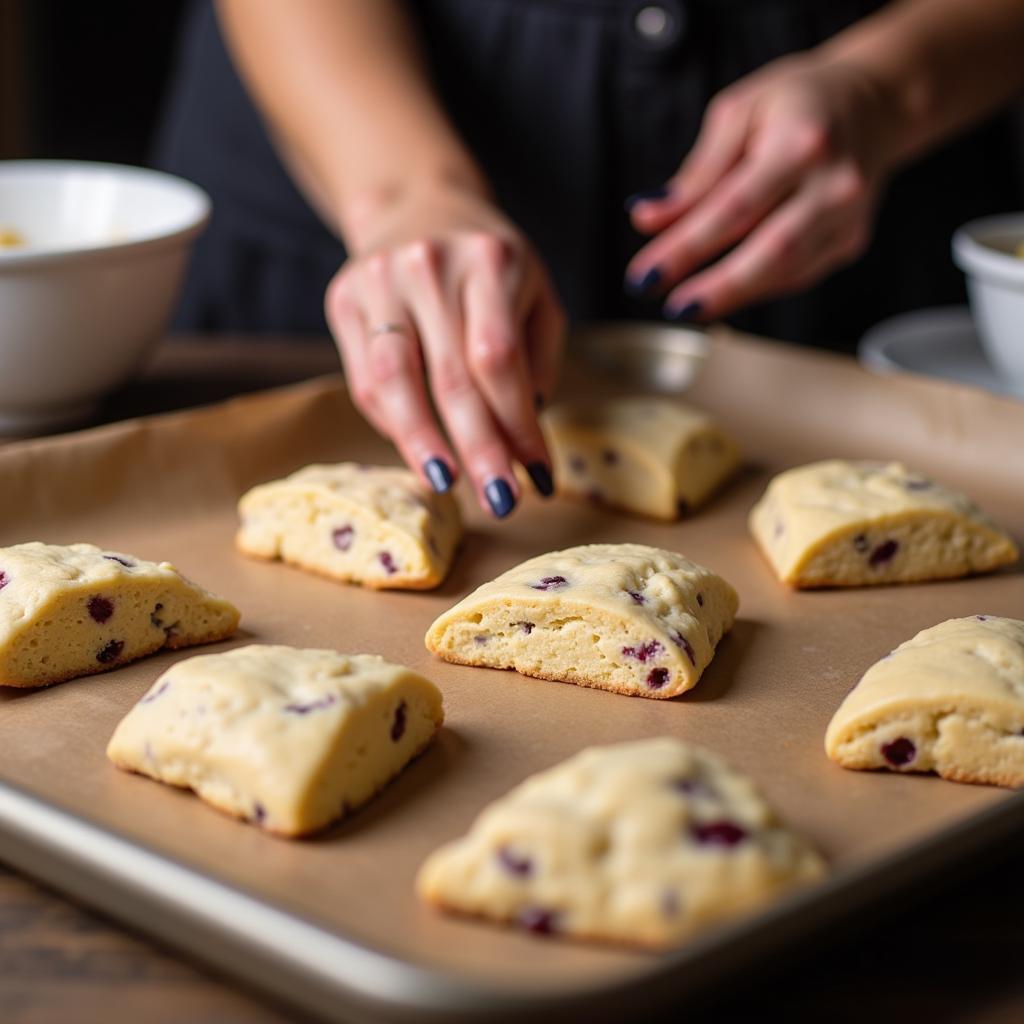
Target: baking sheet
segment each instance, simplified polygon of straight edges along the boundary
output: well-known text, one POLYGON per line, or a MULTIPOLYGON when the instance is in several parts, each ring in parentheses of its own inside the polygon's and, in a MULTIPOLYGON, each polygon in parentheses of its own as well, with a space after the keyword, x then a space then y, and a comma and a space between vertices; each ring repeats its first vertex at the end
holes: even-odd
MULTIPOLYGON (((489 991, 542 1000, 644 979, 685 960, 686 950, 666 957, 556 942, 440 915, 416 902, 414 872, 430 849, 464 831, 481 807, 527 776, 592 744, 669 733, 709 746, 752 775, 787 820, 819 846, 841 877, 881 875, 892 859, 974 821, 995 820, 1003 807, 1024 811, 1019 795, 924 777, 844 772, 824 757, 821 737, 835 706, 869 664, 920 629, 951 616, 979 613, 1024 616, 1024 589, 1019 569, 963 581, 855 591, 791 593, 778 586, 747 534, 744 518, 772 472, 809 459, 835 455, 902 459, 972 493, 990 514, 1020 538, 1024 535, 1024 406, 950 384, 871 377, 846 360, 723 334, 689 399, 716 413, 741 442, 749 459, 745 472, 707 507, 679 525, 635 521, 581 504, 529 498, 506 524, 487 520, 460 488, 470 532, 450 578, 434 593, 371 593, 240 556, 232 550, 236 498, 248 486, 318 460, 397 461, 355 414, 334 378, 204 409, 0 448, 0 546, 35 539, 58 543, 84 540, 175 564, 188 575, 237 602, 244 616, 236 643, 277 642, 380 653, 428 675, 444 692, 448 721, 438 743, 371 804, 320 839, 296 843, 276 839, 218 814, 192 796, 114 770, 102 753, 115 724, 162 671, 189 652, 168 653, 113 672, 39 691, 0 694, 0 782, 333 935, 473 988, 481 1011, 489 991), (741 593, 740 617, 696 689, 674 701, 651 701, 436 661, 423 649, 422 636, 434 617, 479 583, 532 555, 578 543, 633 541, 675 549, 719 571, 741 593)), ((571 386, 607 390, 609 384, 577 376, 571 386)))

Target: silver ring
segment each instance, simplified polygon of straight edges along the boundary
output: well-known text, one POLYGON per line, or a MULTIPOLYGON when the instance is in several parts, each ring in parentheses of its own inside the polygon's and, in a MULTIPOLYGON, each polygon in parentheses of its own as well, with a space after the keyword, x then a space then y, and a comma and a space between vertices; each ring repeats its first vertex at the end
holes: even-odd
POLYGON ((388 334, 399 334, 406 335, 408 332, 407 328, 403 323, 395 322, 385 322, 380 324, 369 326, 369 336, 371 339, 378 336, 388 334))

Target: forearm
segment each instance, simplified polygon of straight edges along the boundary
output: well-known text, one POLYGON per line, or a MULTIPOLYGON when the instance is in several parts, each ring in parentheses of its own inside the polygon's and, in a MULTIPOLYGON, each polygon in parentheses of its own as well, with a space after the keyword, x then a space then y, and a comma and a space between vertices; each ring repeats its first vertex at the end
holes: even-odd
POLYGON ((436 100, 410 23, 398 0, 218 0, 218 11, 231 51, 255 99, 318 199, 318 205, 354 251, 359 250, 371 224, 384 207, 414 192, 454 186, 486 194, 486 181, 436 100))
POLYGON ((823 56, 858 67, 880 88, 890 106, 894 137, 892 147, 894 163, 906 160, 948 137, 1012 97, 1024 84, 1024 4, 1017 0, 900 0, 838 35, 820 48, 823 56))

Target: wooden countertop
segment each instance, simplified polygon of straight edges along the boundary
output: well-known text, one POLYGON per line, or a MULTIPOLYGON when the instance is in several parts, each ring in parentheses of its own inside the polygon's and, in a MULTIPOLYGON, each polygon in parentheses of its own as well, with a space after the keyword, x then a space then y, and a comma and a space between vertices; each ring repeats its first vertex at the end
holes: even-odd
MULTIPOLYGON (((709 994, 697 1005, 680 1006, 656 1019, 696 1024, 764 1020, 851 1022, 1018 1024, 1024 1020, 1024 970, 1019 952, 1024 935, 1024 835, 902 896, 899 900, 764 967, 709 994)), ((270 1024, 307 1019, 123 929, 99 914, 77 906, 17 874, 0 868, 0 1019, 7 1024, 143 1020, 148 1024, 188 1021, 192 1024, 270 1024)), ((162 347, 142 377, 103 404, 98 422, 216 401, 237 394, 335 371, 339 362, 332 346, 323 339, 178 338, 162 347)))

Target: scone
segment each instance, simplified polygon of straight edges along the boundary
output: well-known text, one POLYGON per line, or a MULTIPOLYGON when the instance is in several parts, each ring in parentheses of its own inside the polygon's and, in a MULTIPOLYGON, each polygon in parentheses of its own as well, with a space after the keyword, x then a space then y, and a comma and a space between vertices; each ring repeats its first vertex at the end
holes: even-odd
POLYGON ((559 493, 605 504, 630 513, 663 520, 673 520, 699 506, 735 471, 739 463, 738 447, 707 415, 677 401, 650 397, 629 397, 595 401, 564 403, 549 408, 541 420, 552 458, 559 493))
POLYGON ((979 615, 948 620, 921 632, 871 667, 837 710, 827 729, 825 745, 828 756, 844 767, 854 769, 888 768, 899 771, 933 771, 950 780, 1016 787, 1024 786, 1024 621, 979 615))
POLYGON ((188 658, 167 671, 119 724, 106 750, 113 764, 175 786, 191 789, 214 807, 286 837, 316 832, 367 801, 427 746, 443 722, 442 696, 434 685, 410 670, 372 655, 346 656, 330 650, 251 645, 224 653, 188 658))
POLYGON ((780 580, 796 588, 863 585, 943 579, 987 571, 1016 562, 1020 554, 1011 539, 984 516, 970 499, 896 463, 887 464, 830 460, 788 470, 775 477, 749 515, 750 530, 780 580))
POLYGON ((179 648, 223 639, 235 632, 240 614, 232 604, 184 578, 170 562, 156 563, 82 543, 62 546, 31 542, 0 549, 0 686, 39 687, 112 669, 165 648, 179 648))
POLYGON ((411 471, 398 468, 342 463, 308 466, 283 479, 253 487, 239 502, 241 525, 236 538, 237 547, 248 555, 283 561, 335 579, 372 588, 427 589, 440 585, 448 571, 462 532, 458 507, 452 494, 437 495, 423 487, 411 471))
POLYGON ((824 862, 805 841, 781 825, 751 782, 712 754, 674 738, 664 737, 589 749, 529 779, 482 811, 466 836, 445 845, 430 856, 418 873, 417 889, 424 900, 446 909, 519 926, 533 932, 653 947, 671 947, 702 928, 765 905, 788 890, 824 876, 824 862))
POLYGON ((477 589, 435 621, 425 637, 426 648, 446 660, 469 665, 514 669, 522 674, 645 697, 670 698, 694 687, 713 656, 718 642, 734 621, 739 599, 734 589, 715 573, 672 552, 634 544, 594 544, 542 555, 524 562, 477 589))

